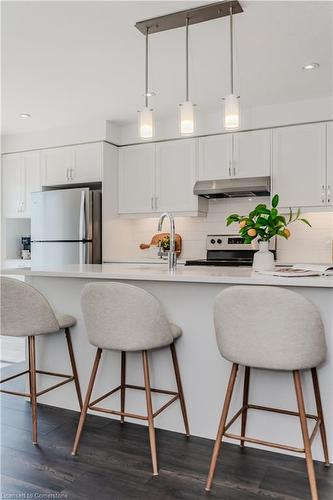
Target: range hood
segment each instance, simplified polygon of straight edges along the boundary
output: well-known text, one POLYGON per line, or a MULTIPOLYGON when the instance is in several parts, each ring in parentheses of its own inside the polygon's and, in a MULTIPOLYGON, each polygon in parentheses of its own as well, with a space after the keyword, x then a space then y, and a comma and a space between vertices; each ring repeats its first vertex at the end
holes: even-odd
POLYGON ((268 196, 270 195, 270 177, 263 177, 237 178, 212 180, 206 181, 197 181, 194 187, 193 194, 209 199, 214 198, 228 198, 245 197, 268 196))

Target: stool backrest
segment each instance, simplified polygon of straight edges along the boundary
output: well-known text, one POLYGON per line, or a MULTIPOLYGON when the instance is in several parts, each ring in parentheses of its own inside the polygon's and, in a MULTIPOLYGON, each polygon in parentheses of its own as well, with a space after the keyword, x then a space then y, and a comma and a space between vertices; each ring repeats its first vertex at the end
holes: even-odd
POLYGON ((5 277, 0 277, 0 292, 1 335, 10 336, 28 336, 57 332, 59 329, 59 324, 53 311, 47 300, 38 290, 24 282, 16 279, 5 277))
POLYGON ((214 318, 217 342, 221 355, 233 363, 253 367, 282 370, 295 370, 315 367, 325 359, 326 347, 324 328, 319 312, 315 306, 300 294, 283 288, 272 286, 234 286, 224 290, 216 297, 214 318))
POLYGON ((91 283, 84 287, 81 298, 81 304, 89 341, 94 345, 101 348, 127 351, 148 350, 172 343, 173 339, 169 322, 160 304, 154 296, 141 288, 121 283, 110 282, 108 283, 91 283))

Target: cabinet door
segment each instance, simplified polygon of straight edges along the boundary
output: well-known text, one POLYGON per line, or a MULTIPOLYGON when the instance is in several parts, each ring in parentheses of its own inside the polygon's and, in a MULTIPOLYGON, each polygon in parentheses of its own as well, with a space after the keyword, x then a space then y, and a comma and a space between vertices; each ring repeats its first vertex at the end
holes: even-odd
POLYGON ((280 203, 282 207, 324 206, 326 202, 325 197, 325 192, 326 150, 325 123, 302 125, 273 129, 273 194, 280 194, 280 203))
POLYGON ((31 193, 41 191, 41 174, 40 155, 40 151, 36 152, 32 151, 23 154, 23 197, 22 216, 29 218, 31 217, 31 193))
POLYGON ((125 147, 121 147, 119 151, 119 190, 118 209, 120 214, 150 213, 154 211, 155 179, 155 144, 140 145, 125 147))
POLYGON ((327 125, 327 205, 333 206, 333 122, 329 122, 327 125))
POLYGON ((185 212, 197 209, 198 198, 193 195, 193 188, 197 179, 196 164, 196 139, 185 139, 160 143, 156 145, 156 198, 155 207, 157 211, 185 212))
POLYGON ((59 148, 49 149, 41 151, 42 173, 42 180, 43 186, 53 186, 66 184, 70 182, 69 169, 73 169, 73 149, 70 147, 61 147, 59 148))
POLYGON ((231 175, 232 149, 232 134, 225 134, 216 136, 204 137, 199 139, 199 180, 211 180, 227 178, 231 175))
POLYGON ((271 172, 271 130, 259 130, 233 134, 234 145, 233 166, 232 172, 235 177, 251 177, 270 176, 271 172))
POLYGON ((74 165, 71 172, 71 181, 75 183, 90 182, 98 182, 102 180, 102 143, 94 143, 90 144, 82 144, 73 148, 74 154, 74 165))
POLYGON ((2 157, 2 175, 3 209, 4 217, 22 217, 23 189, 23 170, 24 160, 22 154, 9 154, 2 157))

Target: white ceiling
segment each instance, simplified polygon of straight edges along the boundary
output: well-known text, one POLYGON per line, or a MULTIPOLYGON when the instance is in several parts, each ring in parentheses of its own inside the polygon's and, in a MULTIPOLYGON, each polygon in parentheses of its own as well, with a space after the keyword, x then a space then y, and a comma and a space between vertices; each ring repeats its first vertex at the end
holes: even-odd
MULTIPOLYGON (((126 122, 136 120, 136 111, 143 106, 144 72, 144 36, 133 27, 136 21, 205 3, 204 2, 164 1, 86 1, 60 2, 54 1, 28 2, 2 1, 2 83, 3 133, 36 131, 98 119, 126 122), (23 120, 18 118, 19 113, 31 113, 31 119, 23 120)), ((332 47, 333 17, 333 1, 241 1, 245 13, 235 15, 236 89, 245 105, 257 106, 332 95, 333 51, 332 47), (320 63, 320 68, 314 71, 305 71, 300 68, 305 64, 314 61, 320 63)), ((201 110, 213 110, 229 90, 229 56, 228 19, 224 18, 196 25, 190 28, 191 97, 201 110)), ((151 89, 158 93, 150 102, 159 116, 170 115, 184 99, 184 29, 179 29, 151 35, 151 61, 151 89)))

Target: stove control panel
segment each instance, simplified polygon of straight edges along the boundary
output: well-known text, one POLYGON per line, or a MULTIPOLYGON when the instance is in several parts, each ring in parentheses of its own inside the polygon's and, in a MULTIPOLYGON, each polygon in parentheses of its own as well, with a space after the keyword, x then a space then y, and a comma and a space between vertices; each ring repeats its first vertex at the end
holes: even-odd
MULTIPOLYGON (((257 240, 256 240, 249 244, 245 244, 243 238, 238 234, 221 234, 217 235, 216 234, 212 235, 207 235, 206 244, 206 250, 239 250, 243 249, 252 250, 258 250, 258 244, 257 240)), ((276 245, 276 241, 273 237, 269 244, 269 249, 274 250, 276 245)))

